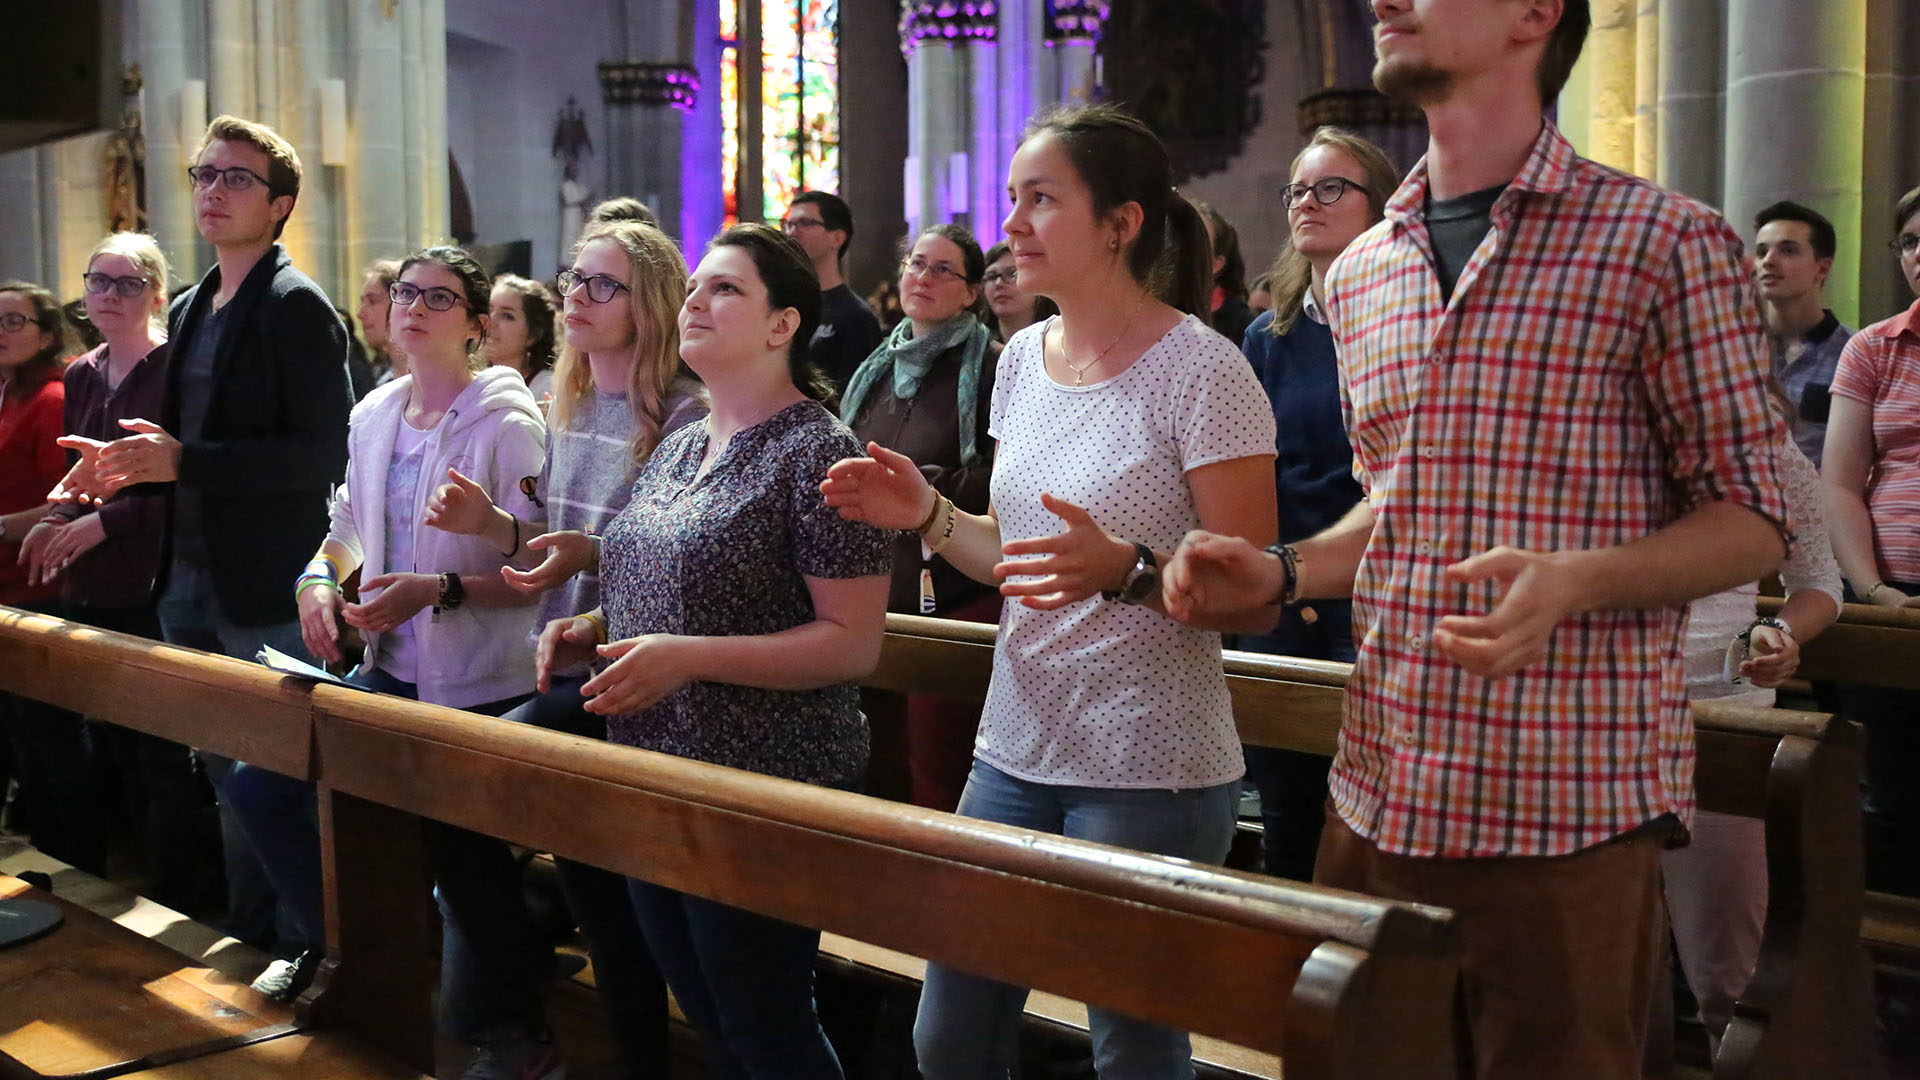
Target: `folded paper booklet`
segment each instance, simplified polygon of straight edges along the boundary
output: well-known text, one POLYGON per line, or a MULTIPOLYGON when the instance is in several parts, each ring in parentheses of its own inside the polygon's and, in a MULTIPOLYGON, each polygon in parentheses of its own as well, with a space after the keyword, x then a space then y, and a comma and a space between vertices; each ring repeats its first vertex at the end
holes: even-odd
POLYGON ((366 688, 355 685, 317 666, 268 646, 263 646, 255 657, 259 662, 280 673, 308 680, 365 691, 366 688))

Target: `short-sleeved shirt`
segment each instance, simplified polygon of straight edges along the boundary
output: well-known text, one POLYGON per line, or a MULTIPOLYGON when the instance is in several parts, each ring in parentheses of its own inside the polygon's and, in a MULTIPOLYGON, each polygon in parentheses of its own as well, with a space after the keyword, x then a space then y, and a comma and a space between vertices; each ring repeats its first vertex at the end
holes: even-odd
MULTIPOLYGON (((818 487, 831 463, 862 453, 851 433, 827 409, 810 400, 799 402, 734 435, 704 476, 695 477, 708 444, 707 424, 690 424, 664 439, 639 473, 629 502, 606 527, 601 558, 601 590, 611 636, 616 640, 654 633, 694 636, 766 635, 804 625, 816 617, 805 578, 839 579, 888 574, 891 533, 844 519, 826 504, 818 487)), ((608 738, 615 742, 804 782, 842 786, 863 775, 869 739, 854 683, 841 683, 803 692, 696 681, 640 712, 608 718, 608 738)))
POLYGON ((844 283, 822 292, 821 320, 809 344, 809 358, 843 391, 858 368, 884 340, 884 332, 871 307, 844 283))
POLYGON ((1885 579, 1920 583, 1920 300, 1907 311, 1862 329, 1850 339, 1840 358, 1832 384, 1832 393, 1871 406, 1875 460, 1865 495, 1873 530, 1876 560, 1885 579))
MULTIPOLYGON (((1078 387, 1059 384, 1044 370, 1043 341, 1049 321, 1018 332, 1003 351, 992 401, 991 433, 1000 441, 990 488, 1003 542, 1057 534, 1065 526, 1041 501, 1042 492, 1079 506, 1108 533, 1169 553, 1199 521, 1186 473, 1201 466, 1248 457, 1274 458, 1276 422, 1261 386, 1235 345, 1189 315, 1125 370, 1106 380, 1078 387)), ((1183 626, 1147 607, 1110 601, 1097 595, 1056 610, 1040 611, 1014 602, 1005 606, 975 755, 995 768, 1032 782, 1105 788, 1178 789, 1218 785, 1241 777, 1245 769, 1221 666, 1219 634, 1183 626)))
POLYGON ((1423 160, 1388 203, 1384 221, 1359 236, 1331 267, 1324 295, 1337 349, 1356 470, 1376 519, 1354 586, 1354 624, 1363 628, 1330 782, 1334 806, 1348 826, 1392 854, 1457 857, 1556 856, 1590 847, 1669 815, 1691 821, 1694 753, 1682 650, 1683 608, 1584 611, 1557 624, 1542 659, 1503 679, 1477 677, 1433 650, 1430 634, 1444 615, 1491 611, 1500 597, 1496 581, 1461 587, 1445 580, 1446 567, 1504 544, 1532 551, 1599 550, 1643 538, 1711 501, 1749 507, 1786 534, 1787 513, 1774 449, 1786 433, 1767 403, 1762 377, 1766 347, 1739 238, 1710 207, 1579 157, 1551 123, 1545 123, 1527 160, 1492 209, 1493 230, 1464 268, 1451 301, 1443 301, 1422 213, 1428 182, 1423 160))
POLYGON ((1792 428, 1795 440, 1804 455, 1817 467, 1821 461, 1830 403, 1830 389, 1841 353, 1854 332, 1827 310, 1822 320, 1806 333, 1789 349, 1778 372, 1780 380, 1797 409, 1792 428))

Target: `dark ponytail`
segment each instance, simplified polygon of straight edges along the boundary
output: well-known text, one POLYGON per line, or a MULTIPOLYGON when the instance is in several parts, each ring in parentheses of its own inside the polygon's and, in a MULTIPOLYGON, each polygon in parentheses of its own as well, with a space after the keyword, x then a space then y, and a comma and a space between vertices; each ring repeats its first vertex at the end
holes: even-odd
POLYGON ((744 250, 753 262, 767 292, 769 306, 773 309, 793 308, 800 316, 800 324, 788 345, 788 365, 792 383, 806 396, 836 410, 838 391, 829 377, 809 357, 809 344, 822 318, 822 297, 818 275, 804 249, 783 232, 760 223, 740 223, 726 229, 709 244, 709 249, 732 246, 744 250))
POLYGON ((1131 201, 1142 209, 1141 231, 1127 251, 1128 268, 1136 281, 1182 312, 1207 318, 1211 296, 1211 254, 1204 221, 1197 210, 1174 189, 1172 162, 1160 139, 1138 119, 1112 104, 1049 107, 1029 121, 1022 142, 1046 133, 1056 137, 1091 196, 1095 214, 1104 217, 1131 201))

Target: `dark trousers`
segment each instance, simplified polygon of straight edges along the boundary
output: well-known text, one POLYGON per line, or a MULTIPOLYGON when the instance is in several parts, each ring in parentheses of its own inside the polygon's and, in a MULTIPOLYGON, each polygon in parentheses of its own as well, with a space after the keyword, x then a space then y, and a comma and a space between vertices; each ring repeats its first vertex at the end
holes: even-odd
MULTIPOLYGON (((1920 691, 1844 684, 1836 687, 1841 716, 1861 724, 1864 732, 1862 821, 1867 889, 1920 898, 1920 691)), ((1920 595, 1920 583, 1887 581, 1909 595, 1920 595)))
MULTIPOLYGON (((31 822, 33 844, 41 852, 95 876, 105 876, 109 819, 100 756, 86 721, 78 714, 23 696, 0 693, 0 727, 4 727, 20 788, 31 822)), ((63 607, 57 601, 29 606, 38 613, 63 618, 63 607)))
POLYGON ((718 1080, 843 1080, 839 1061, 819 1022, 814 1003, 814 967, 820 932, 637 880, 630 883, 632 901, 648 943, 682 1011, 703 1038, 708 1075, 718 1080))
MULTIPOLYGON (((1330 759, 1299 751, 1244 744, 1247 779, 1261 796, 1263 870, 1270 875, 1311 882, 1321 836, 1325 827, 1330 759)), ((1352 663, 1356 652, 1352 636, 1350 602, 1315 602, 1310 605, 1316 619, 1309 624, 1298 609, 1287 609, 1270 635, 1240 635, 1230 647, 1254 652, 1352 663)))
MULTIPOLYGON (((558 856, 554 863, 571 913, 587 943, 599 997, 617 1053, 616 1070, 621 1080, 648 1080, 669 1075, 668 991, 640 926, 625 876, 558 856)), ((580 690, 585 678, 555 679, 551 690, 528 700, 507 714, 505 719, 604 742, 604 719, 586 711, 580 690)))

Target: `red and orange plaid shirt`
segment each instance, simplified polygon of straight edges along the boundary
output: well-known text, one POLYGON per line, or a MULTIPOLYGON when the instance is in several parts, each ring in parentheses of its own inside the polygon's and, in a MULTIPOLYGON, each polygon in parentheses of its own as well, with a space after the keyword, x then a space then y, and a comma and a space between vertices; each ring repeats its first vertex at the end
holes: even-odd
POLYGON ((1424 217, 1427 169, 1418 164, 1386 208, 1386 219, 1356 240, 1331 269, 1326 287, 1349 433, 1376 524, 1354 586, 1355 629, 1362 634, 1331 779, 1335 807, 1349 825, 1390 853, 1444 857, 1547 856, 1579 851, 1671 813, 1690 822, 1694 747, 1681 658, 1685 608, 1601 611, 1568 618, 1554 629, 1545 659, 1512 676, 1488 681, 1434 653, 1428 639, 1441 616, 1490 611, 1498 597, 1493 583, 1459 588, 1442 580, 1446 566, 1503 544, 1538 551, 1605 548, 1648 535, 1703 504, 1722 499, 1754 509, 1788 532, 1773 450, 1783 437, 1762 385, 1763 334, 1736 234, 1707 206, 1580 158, 1551 124, 1546 123, 1529 159, 1491 210, 1492 226, 1443 306, 1424 217))

